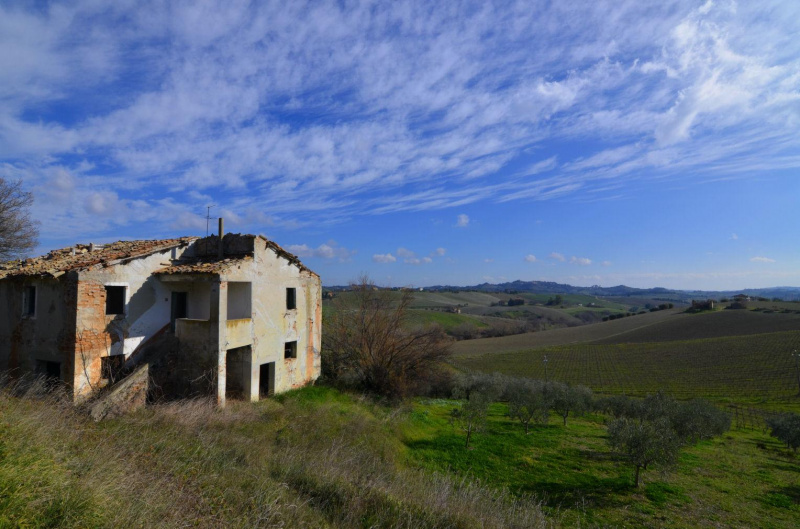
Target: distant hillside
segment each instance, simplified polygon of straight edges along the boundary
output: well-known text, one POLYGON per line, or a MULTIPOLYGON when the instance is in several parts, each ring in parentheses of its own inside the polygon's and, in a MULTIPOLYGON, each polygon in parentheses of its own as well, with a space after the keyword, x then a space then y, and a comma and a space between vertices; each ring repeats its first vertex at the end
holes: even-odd
MULTIPOLYGON (((700 299, 730 297, 737 294, 768 298, 778 298, 789 301, 800 300, 800 287, 781 286, 757 289, 748 289, 724 291, 678 290, 659 287, 644 289, 621 285, 609 287, 603 287, 598 285, 588 286, 576 286, 546 281, 517 281, 496 284, 488 283, 467 286, 439 285, 424 287, 424 291, 431 292, 462 291, 517 293, 552 294, 579 294, 604 297, 646 298, 648 299, 687 303, 693 299, 700 299)), ((327 290, 337 291, 348 290, 348 286, 327 286, 327 290)))

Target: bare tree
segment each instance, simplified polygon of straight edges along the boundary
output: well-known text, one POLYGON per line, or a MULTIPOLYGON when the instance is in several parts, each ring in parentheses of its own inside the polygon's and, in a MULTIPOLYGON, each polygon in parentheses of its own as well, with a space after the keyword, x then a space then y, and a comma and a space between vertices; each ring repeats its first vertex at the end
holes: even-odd
POLYGON ((331 315, 326 318, 323 336, 323 374, 330 379, 349 383, 379 394, 391 397, 402 397, 412 392, 430 377, 449 355, 450 340, 439 326, 418 326, 412 328, 407 320, 409 307, 414 298, 409 290, 399 292, 378 289, 368 277, 364 276, 351 286, 351 292, 338 297, 331 315))
POLYGON ((34 221, 30 219, 29 209, 33 201, 33 194, 22 189, 22 181, 10 181, 0 178, 0 261, 10 260, 23 257, 29 252, 35 248, 38 238, 38 230, 34 221))

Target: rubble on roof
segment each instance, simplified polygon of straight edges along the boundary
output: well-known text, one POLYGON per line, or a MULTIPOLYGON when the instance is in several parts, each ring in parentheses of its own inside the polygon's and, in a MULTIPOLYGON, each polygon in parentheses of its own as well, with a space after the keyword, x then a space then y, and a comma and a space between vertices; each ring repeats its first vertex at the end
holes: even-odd
POLYGON ((183 237, 171 239, 119 241, 100 246, 92 244, 88 245, 78 244, 74 246, 51 251, 45 256, 16 261, 12 261, 0 263, 0 279, 16 276, 48 276, 57 277, 68 271, 84 269, 94 266, 110 266, 130 259, 147 255, 172 248, 186 246, 197 239, 197 237, 183 237))
POLYGON ((157 270, 155 274, 217 274, 222 272, 235 265, 239 265, 253 260, 252 255, 243 255, 241 256, 229 256, 222 259, 212 258, 198 258, 182 260, 180 263, 157 270))

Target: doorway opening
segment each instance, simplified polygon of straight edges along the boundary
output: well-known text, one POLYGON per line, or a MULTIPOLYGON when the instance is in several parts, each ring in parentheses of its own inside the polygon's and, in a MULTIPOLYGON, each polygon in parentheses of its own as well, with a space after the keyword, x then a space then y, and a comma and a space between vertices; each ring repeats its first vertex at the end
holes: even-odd
POLYGON ((251 346, 246 346, 227 350, 226 355, 226 398, 231 399, 244 399, 245 377, 250 375, 249 370, 245 367, 250 365, 248 361, 251 353, 251 346))
POLYGON ((270 362, 260 365, 259 393, 260 399, 274 395, 275 389, 275 362, 270 362))

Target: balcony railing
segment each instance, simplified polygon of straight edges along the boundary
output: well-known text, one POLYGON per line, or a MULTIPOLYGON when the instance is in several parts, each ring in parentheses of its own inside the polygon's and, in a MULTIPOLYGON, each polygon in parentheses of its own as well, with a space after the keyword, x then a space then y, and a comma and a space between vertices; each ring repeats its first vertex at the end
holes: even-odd
MULTIPOLYGON (((175 336, 184 343, 191 343, 206 342, 212 339, 215 333, 212 335, 212 325, 216 326, 216 322, 212 322, 208 320, 203 320, 182 318, 176 320, 175 336)), ((242 319, 234 319, 226 321, 226 333, 227 349, 231 349, 253 344, 253 325, 251 317, 242 319)))
POLYGON ((227 347, 230 349, 243 346, 252 345, 253 341, 252 318, 243 318, 241 319, 226 320, 226 333, 227 347))

